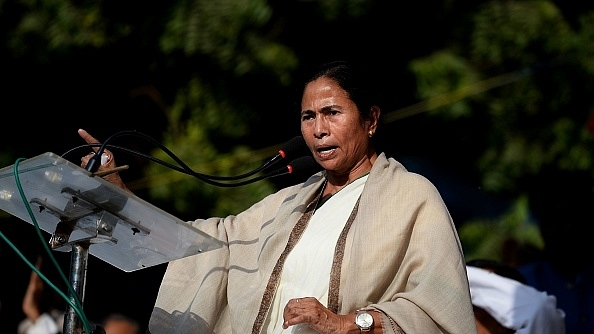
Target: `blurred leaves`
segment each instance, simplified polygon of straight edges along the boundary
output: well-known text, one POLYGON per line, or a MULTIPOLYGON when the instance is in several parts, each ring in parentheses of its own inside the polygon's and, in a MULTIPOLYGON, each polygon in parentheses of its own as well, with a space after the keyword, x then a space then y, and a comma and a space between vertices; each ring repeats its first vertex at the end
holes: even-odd
MULTIPOLYGON (((38 61, 50 62, 57 54, 85 48, 107 49, 110 43, 146 48, 144 63, 150 64, 154 72, 165 71, 169 91, 150 89, 149 97, 157 104, 167 120, 163 144, 173 149, 186 164, 206 169, 199 172, 223 175, 243 172, 261 163, 265 156, 250 154, 250 147, 241 144, 241 138, 249 136, 252 123, 258 120, 251 101, 243 99, 237 90, 244 90, 245 80, 256 80, 288 86, 291 82, 291 73, 297 67, 297 58, 291 49, 277 40, 279 32, 272 19, 272 8, 263 0, 238 1, 234 0, 211 1, 189 0, 176 1, 157 14, 163 23, 160 35, 154 35, 140 44, 139 38, 143 28, 148 32, 159 32, 148 25, 159 20, 135 12, 143 3, 134 2, 121 7, 123 13, 134 13, 135 17, 118 14, 115 8, 104 2, 79 2, 55 0, 20 1, 22 16, 11 34, 10 48, 15 57, 36 55, 38 61), (226 160, 224 164, 204 164, 215 160, 226 160), (154 53, 156 44, 162 56, 154 53)), ((185 176, 165 172, 161 166, 150 164, 146 172, 155 175, 155 181, 139 180, 134 184, 149 187, 160 177, 168 175, 167 181, 151 189, 150 194, 157 200, 172 200, 180 215, 200 214, 206 215, 238 212, 272 191, 272 185, 266 182, 234 189, 220 189, 199 182, 174 181, 185 176), (205 202, 198 207, 194 201, 205 202)), ((153 152, 157 157, 166 158, 163 152, 153 152)), ((139 87, 136 92, 147 91, 139 87)), ((142 49, 132 50, 141 54, 142 49)))
POLYGON ((172 14, 167 23, 165 31, 160 40, 161 49, 165 54, 170 54, 176 51, 181 51, 187 56, 201 55, 207 57, 223 69, 232 71, 237 77, 261 68, 270 68, 278 77, 281 82, 289 83, 289 74, 297 64, 297 60, 291 49, 275 40, 276 34, 274 30, 266 29, 270 22, 272 14, 272 10, 264 0, 247 0, 243 1, 231 0, 212 1, 192 0, 184 0, 173 3, 172 14))
POLYGON ((485 256, 489 254, 500 254, 503 240, 513 235, 522 241, 540 246, 531 229, 526 229, 528 216, 520 213, 525 211, 526 202, 519 199, 524 195, 524 179, 537 174, 546 166, 570 170, 593 170, 594 137, 589 126, 594 103, 592 60, 594 55, 594 47, 592 13, 584 13, 576 30, 572 28, 554 4, 549 1, 488 1, 472 17, 473 27, 457 30, 460 34, 448 48, 411 63, 411 69, 416 75, 419 99, 435 99, 449 92, 467 93, 465 99, 452 99, 452 103, 440 105, 433 114, 454 127, 459 118, 467 118, 469 123, 481 128, 474 140, 486 143, 468 153, 482 177, 482 187, 487 191, 518 198, 516 207, 506 215, 492 221, 478 221, 465 223, 460 235, 470 252, 485 256), (507 84, 495 85, 484 91, 477 88, 492 78, 504 78, 507 84))
POLYGON ((568 169, 583 169, 592 167, 592 135, 587 129, 588 121, 593 107, 591 59, 593 55, 592 40, 585 44, 583 36, 591 36, 591 14, 582 18, 582 30, 574 32, 554 5, 548 1, 489 1, 473 17, 474 27, 468 30, 470 45, 459 45, 437 52, 429 57, 412 62, 411 69, 416 74, 419 97, 425 99, 432 98, 449 91, 467 91, 488 79, 516 69, 514 80, 478 95, 467 95, 466 99, 440 107, 435 114, 450 122, 462 116, 474 119, 482 126, 488 146, 472 154, 477 154, 477 166, 483 173, 483 186, 489 191, 519 193, 517 181, 525 175, 537 173, 542 165, 555 164, 568 169))
MULTIPOLYGON (((375 70, 388 77, 383 83, 392 100, 419 101, 406 111, 406 117, 423 113, 427 122, 415 132, 393 131, 394 135, 406 132, 407 146, 414 147, 430 128, 440 140, 431 139, 419 154, 435 154, 440 161, 459 172, 480 175, 481 189, 516 199, 517 204, 501 219, 487 218, 469 222, 462 241, 477 247, 500 243, 505 238, 481 239, 479 230, 495 229, 505 237, 517 229, 520 239, 538 244, 529 231, 522 237, 528 219, 522 214, 523 179, 550 164, 561 169, 593 170, 594 90, 594 12, 581 11, 572 23, 552 1, 488 1, 474 2, 436 1, 414 7, 424 20, 442 19, 440 29, 423 36, 417 20, 386 10, 394 5, 387 1, 353 0, 346 1, 180 0, 169 2, 86 2, 67 0, 3 0, 0 5, 5 41, 2 58, 19 64, 15 74, 24 88, 40 82, 32 91, 48 90, 46 97, 61 101, 60 91, 76 105, 97 113, 106 108, 121 110, 118 121, 107 120, 110 130, 131 118, 131 124, 157 128, 163 143, 197 172, 220 175, 238 175, 256 167, 274 151, 263 145, 288 134, 292 118, 298 132, 298 115, 292 116, 287 100, 305 61, 332 58, 358 58, 375 65, 375 70), (103 105, 103 87, 112 87, 130 99, 124 106, 103 105), (419 54, 407 67, 416 82, 416 97, 405 96, 410 89, 397 63, 419 54), (96 94, 92 100, 76 103, 79 93, 67 91, 80 86, 96 94), (48 88, 63 71, 75 83, 48 88), (424 47, 407 47, 421 39, 424 47)), ((144 168, 144 177, 134 181, 140 189, 148 189, 155 200, 172 203, 178 214, 189 217, 234 214, 274 190, 269 181, 238 188, 218 188, 152 163, 144 168)), ((402 120, 403 114, 385 112, 389 121, 402 120)), ((51 121, 66 119, 68 115, 53 111, 51 121)), ((154 150, 152 155, 171 162, 163 152, 154 150)))
POLYGON ((543 240, 536 222, 531 221, 527 206, 526 197, 522 196, 512 205, 508 211, 499 217, 495 218, 479 218, 466 222, 459 230, 459 235, 465 249, 465 256, 467 261, 474 259, 492 259, 511 264, 523 261, 522 259, 513 257, 523 256, 520 254, 514 254, 505 248, 508 242, 512 240, 521 247, 542 249, 543 245, 543 240))
POLYGON ((37 54, 39 57, 50 52, 63 53, 74 47, 88 47, 97 48, 104 47, 112 38, 128 34, 132 27, 126 25, 113 27, 113 30, 108 31, 108 23, 102 16, 102 2, 84 2, 53 0, 42 0, 38 1, 28 0, 23 0, 19 2, 22 7, 23 14, 11 35, 9 43, 16 56, 37 54))
POLYGON ((369 0, 353 0, 349 1, 339 0, 328 0, 324 1, 319 2, 321 14, 329 21, 337 20, 344 17, 349 18, 356 18, 362 16, 368 12, 370 6, 372 5, 373 1, 369 0))
MULTIPOLYGON (((470 115, 471 109, 467 99, 476 97, 468 90, 475 88, 480 76, 467 64, 465 59, 447 51, 440 51, 426 58, 411 61, 410 67, 417 76, 417 87, 420 99, 433 101, 427 105, 429 111, 435 113, 435 109, 443 106, 447 106, 448 112, 445 117, 457 118, 470 115)), ((439 108, 437 112, 442 112, 439 108)))
MULTIPOLYGON (((240 139, 248 134, 247 122, 237 110, 241 110, 230 100, 226 99, 224 92, 215 92, 208 84, 201 82, 200 78, 194 77, 186 88, 180 89, 173 105, 168 114, 169 129, 164 134, 163 144, 174 149, 174 154, 196 172, 212 175, 225 176, 242 174, 256 168, 272 152, 256 155, 248 147, 241 145, 217 148, 212 141, 212 137, 233 138, 240 139)), ((169 171, 160 165, 149 165, 145 174, 153 176, 153 182, 160 177, 165 177, 166 182, 160 184, 152 183, 145 185, 153 198, 173 203, 175 210, 186 215, 217 215, 222 216, 245 209, 266 195, 272 192, 273 188, 270 183, 263 181, 246 186, 234 188, 219 188, 182 174, 169 171)), ((173 163, 162 151, 154 151, 153 156, 173 163)))

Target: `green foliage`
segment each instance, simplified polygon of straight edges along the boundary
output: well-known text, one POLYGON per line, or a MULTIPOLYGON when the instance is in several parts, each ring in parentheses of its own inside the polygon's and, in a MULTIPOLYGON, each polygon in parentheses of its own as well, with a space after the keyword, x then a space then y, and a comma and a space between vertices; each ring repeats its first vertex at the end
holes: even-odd
MULTIPOLYGON (((477 219, 467 222, 460 228, 459 235, 464 248, 466 260, 470 260, 478 258, 488 258, 501 261, 508 263, 513 261, 506 257, 506 251, 503 247, 507 242, 512 240, 525 248, 543 249, 544 243, 537 225, 529 220, 527 201, 525 197, 520 197, 513 205, 508 212, 495 219, 477 219)), ((515 256, 521 256, 520 253, 515 256)))
MULTIPOLYGON (((148 86, 155 82, 153 100, 166 118, 168 124, 155 124, 164 132, 163 143, 195 170, 206 174, 231 175, 243 173, 257 166, 271 151, 255 152, 252 138, 264 133, 263 121, 276 117, 285 106, 279 106, 279 92, 290 86, 301 57, 312 59, 320 55, 359 56, 363 59, 393 61, 392 56, 382 57, 381 40, 390 45, 406 39, 390 34, 379 38, 354 38, 353 32, 369 32, 385 28, 378 17, 388 2, 364 0, 307 2, 270 2, 263 0, 181 0, 170 2, 79 2, 68 0, 14 0, 0 2, 7 39, 5 58, 33 64, 68 64, 73 58, 78 60, 76 69, 90 69, 107 54, 105 68, 114 67, 123 58, 130 58, 114 71, 129 72, 135 84, 148 86), (294 12, 280 11, 281 6, 302 9, 294 12), (286 35, 293 36, 295 45, 286 44, 286 35), (287 26, 292 19, 298 23, 292 30, 287 26)), ((446 46, 410 63, 417 85, 418 98, 431 121, 450 131, 437 143, 431 143, 452 155, 447 157, 482 177, 482 189, 515 197, 522 196, 522 178, 537 173, 543 166, 553 165, 563 169, 594 170, 592 113, 594 104, 594 13, 584 12, 572 27, 552 1, 487 1, 464 8, 456 17, 472 16, 470 20, 453 20, 447 24, 456 24, 446 46), (448 140, 467 129, 474 130, 469 147, 447 146, 448 140)), ((218 188, 151 163, 145 172, 145 181, 155 199, 173 202, 180 215, 223 215, 237 212, 274 190, 270 183, 262 182, 239 188, 218 188)), ((513 233, 525 229, 516 216, 472 222, 464 233, 467 244, 493 227, 501 237, 483 241, 488 249, 513 233)), ((453 0, 441 4, 451 12, 459 8, 453 0)), ((392 64, 379 66, 390 74, 392 64)), ((168 159, 162 152, 153 152, 156 157, 168 159)), ((109 86, 121 84, 115 81, 104 83, 109 86)), ((139 88, 122 85, 122 90, 139 88)), ((76 72, 75 79, 85 75, 76 72)))
MULTIPOLYGON (((188 175, 166 169, 160 165, 154 164, 147 169, 146 174, 151 175, 150 192, 152 198, 173 203, 176 212, 187 217, 207 216, 224 216, 238 213, 264 197, 274 191, 274 187, 267 181, 261 181, 249 185, 233 188, 222 188, 208 184, 198 179, 188 175)), ((188 126, 187 132, 174 138, 170 136, 165 140, 164 145, 175 148, 174 153, 195 172, 212 175, 238 175, 249 171, 259 166, 263 159, 263 154, 255 155, 254 152, 245 147, 236 147, 227 154, 217 154, 215 149, 198 126, 188 126)), ((174 164, 163 152, 154 152, 154 156, 174 164)))
POLYGON ((511 239, 538 249, 542 246, 536 227, 527 221, 526 204, 523 195, 524 180, 547 166, 570 170, 594 170, 594 136, 590 125, 594 108, 593 63, 594 13, 583 13, 576 29, 572 28, 551 1, 488 1, 472 17, 473 26, 458 30, 465 32, 466 36, 459 36, 445 49, 411 63, 411 70, 416 76, 419 98, 439 103, 433 103, 433 115, 454 129, 460 117, 482 128, 472 140, 487 143, 466 154, 468 163, 473 164, 482 177, 482 188, 490 192, 502 194, 517 199, 515 206, 500 217, 462 222, 460 235, 469 258, 490 257, 501 258, 505 242, 511 239))
POLYGON ((448 97, 436 113, 446 120, 464 116, 486 127, 483 133, 489 146, 477 153, 477 166, 483 175, 483 185, 488 191, 519 193, 518 182, 523 176, 536 173, 544 165, 555 165, 569 169, 586 169, 592 167, 592 134, 587 128, 587 121, 594 106, 592 78, 592 49, 582 43, 593 34, 592 15, 584 15, 580 32, 574 32, 551 1, 489 1, 475 14, 472 29, 468 29, 470 42, 469 46, 456 45, 414 62, 410 67, 415 74, 420 98, 437 100, 443 96, 448 97))
POLYGON ((164 53, 170 54, 176 51, 181 51, 188 57, 196 55, 205 56, 223 69, 232 71, 236 76, 244 75, 261 67, 271 68, 274 73, 279 76, 280 82, 289 83, 288 72, 294 69, 298 61, 290 48, 275 41, 274 35, 264 30, 266 25, 270 23, 272 11, 266 2, 261 0, 247 0, 243 1, 231 0, 212 1, 190 0, 184 0, 174 3, 171 15, 166 25, 165 33, 160 39, 161 48, 164 53))
POLYGON ((465 59, 458 56, 451 52, 445 51, 441 51, 434 54, 427 58, 414 60, 410 64, 410 68, 417 76, 417 90, 419 98, 430 101, 428 107, 433 114, 438 114, 447 109, 445 117, 456 118, 470 115, 471 111, 471 107, 465 98, 469 96, 467 89, 477 82, 477 75, 467 63, 465 59))
MULTIPOLYGON (((203 83, 197 76, 190 81, 187 87, 178 92, 175 103, 168 113, 168 123, 170 127, 164 136, 164 146, 174 148, 175 155, 197 172, 212 175, 239 175, 258 167, 267 155, 255 154, 247 147, 241 145, 222 148, 228 152, 224 153, 210 141, 212 132, 224 138, 240 138, 247 135, 248 129, 245 121, 241 121, 242 115, 234 110, 242 110, 232 102, 226 99, 226 95, 213 91, 211 86, 203 83)), ((176 172, 167 171, 160 165, 149 165, 146 173, 160 182, 149 184, 151 196, 155 199, 173 202, 176 212, 188 216, 192 214, 223 216, 240 212, 273 191, 273 185, 264 181, 236 188, 219 188, 176 172)), ((161 151, 155 151, 153 155, 163 160, 176 164, 161 151)))
POLYGON ((100 48, 108 44, 111 38, 127 34, 130 30, 130 26, 118 26, 112 31, 108 32, 108 24, 102 16, 101 2, 78 2, 54 0, 43 0, 39 1, 23 0, 19 2, 25 9, 24 13, 10 38, 9 44, 16 55, 34 55, 39 52, 38 58, 49 52, 63 53, 74 47, 85 47, 100 48), (110 37, 110 33, 115 35, 110 37))
MULTIPOLYGON (((253 109, 263 102, 249 100, 252 96, 243 96, 246 86, 255 87, 254 83, 285 87, 291 84, 292 74, 298 64, 294 51, 278 39, 282 31, 273 20, 273 10, 265 0, 222 0, 218 1, 188 0, 174 1, 167 5, 144 4, 136 2, 114 5, 104 2, 79 2, 68 0, 15 0, 19 7, 21 16, 14 19, 16 24, 11 31, 9 47, 14 58, 28 57, 40 62, 51 63, 64 57, 80 57, 91 60, 87 51, 95 49, 110 55, 111 47, 128 53, 108 60, 140 56, 138 67, 148 64, 149 77, 159 78, 166 89, 155 89, 149 97, 156 102, 167 119, 163 143, 189 165, 204 173, 223 175, 235 175, 257 166, 266 157, 264 153, 257 154, 241 139, 251 136, 261 116, 253 109)), ((148 192, 156 200, 172 200, 180 215, 201 214, 226 214, 238 212, 273 191, 273 186, 267 181, 238 188, 217 188, 198 181, 187 182, 188 177, 176 172, 166 172, 162 166, 150 164, 146 171, 147 178, 137 182, 142 187, 156 186, 148 192)), ((158 157, 168 159, 163 152, 153 152, 158 157)), ((122 71, 130 71, 129 67, 123 66, 122 71)))
POLYGON ((482 62, 490 67, 504 66, 508 68, 524 66, 537 63, 565 53, 574 45, 575 36, 559 11, 551 1, 489 1, 474 18, 475 25, 472 31, 470 57, 477 64, 482 62))
POLYGON ((233 103, 224 92, 216 91, 216 87, 204 82, 199 77, 194 76, 185 87, 180 88, 176 96, 174 104, 170 109, 169 118, 170 131, 174 134, 179 134, 185 130, 179 128, 200 128, 216 133, 221 136, 228 137, 241 137, 246 135, 248 131, 248 125, 243 113, 236 111, 242 109, 240 106, 233 103))
POLYGON ((328 0, 324 1, 319 2, 321 14, 329 21, 332 21, 340 19, 345 17, 350 18, 354 18, 362 16, 367 12, 373 1, 367 0, 353 0, 349 1, 339 0, 328 0))
MULTIPOLYGON (((188 75, 189 81, 177 91, 172 106, 165 111, 168 118, 168 128, 165 135, 164 144, 169 147, 174 147, 182 160, 199 172, 214 175, 239 175, 256 167, 268 156, 251 152, 249 147, 239 144, 240 139, 250 135, 254 112, 249 104, 233 95, 233 85, 247 77, 267 73, 284 85, 288 85, 291 78, 290 74, 297 65, 297 59, 290 48, 276 41, 274 32, 269 30, 272 10, 265 1, 258 0, 240 1, 232 0, 212 1, 184 0, 173 3, 163 34, 159 39, 162 52, 168 55, 182 54, 188 59, 199 62, 188 75)), ((218 188, 200 181, 192 182, 179 181, 151 188, 151 194, 154 198, 174 201, 176 210, 182 214, 223 215, 238 213, 274 190, 271 183, 264 181, 237 188, 218 188), (197 210, 196 202, 202 203, 197 210)), ((160 166, 148 169, 147 174, 158 174, 160 166)))

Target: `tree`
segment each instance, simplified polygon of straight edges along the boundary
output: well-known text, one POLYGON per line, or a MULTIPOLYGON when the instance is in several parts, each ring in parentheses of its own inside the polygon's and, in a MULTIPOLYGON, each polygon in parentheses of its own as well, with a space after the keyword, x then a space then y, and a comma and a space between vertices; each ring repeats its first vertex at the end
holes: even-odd
MULTIPOLYGON (((526 205, 521 199, 524 194, 525 179, 536 174, 546 166, 572 170, 592 170, 594 159, 592 124, 592 111, 594 106, 593 91, 592 41, 594 12, 583 13, 575 30, 551 1, 491 1, 484 4, 472 17, 469 28, 457 30, 460 34, 450 46, 425 58, 412 61, 411 66, 417 78, 419 97, 428 100, 433 115, 461 133, 471 133, 472 143, 468 143, 454 160, 472 166, 481 174, 481 186, 485 191, 504 194, 518 200, 516 205, 526 205)), ((470 229, 475 229, 481 221, 465 225, 461 232, 464 244, 485 244, 493 233, 465 233, 470 229), (464 239, 468 235, 480 235, 481 242, 464 239)), ((510 215, 498 218, 499 232, 514 217, 516 224, 528 221, 530 217, 527 213, 522 216, 510 215)), ((508 230, 508 236, 538 244, 530 231, 523 235, 508 230)), ((490 251, 498 253, 499 244, 490 251)))

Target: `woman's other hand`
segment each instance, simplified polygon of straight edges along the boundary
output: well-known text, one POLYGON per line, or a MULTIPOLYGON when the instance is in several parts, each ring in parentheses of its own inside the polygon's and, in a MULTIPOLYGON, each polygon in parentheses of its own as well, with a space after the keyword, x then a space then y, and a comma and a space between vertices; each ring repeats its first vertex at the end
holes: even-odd
MULTIPOLYGON (((308 326, 318 333, 326 334, 347 333, 353 329, 358 332, 359 330, 354 324, 354 315, 339 315, 334 313, 324 306, 314 297, 301 298, 291 299, 285 307, 283 315, 284 319, 283 328, 287 328, 290 326, 308 326)), ((299 329, 295 332, 299 333, 299 329)))

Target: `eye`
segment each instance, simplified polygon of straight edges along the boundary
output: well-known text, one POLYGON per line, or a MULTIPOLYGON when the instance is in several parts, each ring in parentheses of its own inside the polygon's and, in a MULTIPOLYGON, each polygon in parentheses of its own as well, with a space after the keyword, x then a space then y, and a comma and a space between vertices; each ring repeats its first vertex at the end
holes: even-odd
POLYGON ((313 119, 314 115, 314 113, 310 111, 304 111, 301 115, 301 120, 304 121, 308 120, 313 119))

